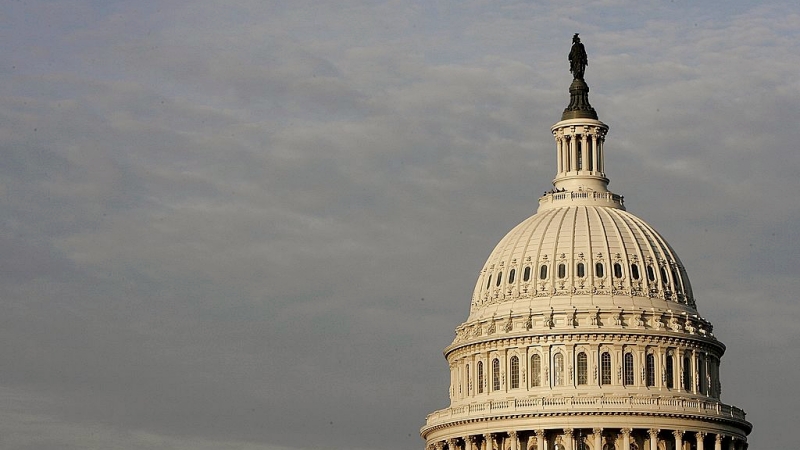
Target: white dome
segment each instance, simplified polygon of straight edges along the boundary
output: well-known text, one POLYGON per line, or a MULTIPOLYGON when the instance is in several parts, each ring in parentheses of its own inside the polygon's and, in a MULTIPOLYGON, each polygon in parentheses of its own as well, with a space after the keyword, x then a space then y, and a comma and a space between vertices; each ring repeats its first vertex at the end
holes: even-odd
POLYGON ((696 312, 690 284, 682 264, 668 243, 647 223, 618 206, 557 206, 548 204, 553 196, 559 196, 562 203, 575 193, 548 193, 542 200, 540 211, 515 227, 499 242, 488 258, 478 278, 472 298, 470 319, 515 312, 548 310, 552 307, 582 307, 650 309, 696 312))

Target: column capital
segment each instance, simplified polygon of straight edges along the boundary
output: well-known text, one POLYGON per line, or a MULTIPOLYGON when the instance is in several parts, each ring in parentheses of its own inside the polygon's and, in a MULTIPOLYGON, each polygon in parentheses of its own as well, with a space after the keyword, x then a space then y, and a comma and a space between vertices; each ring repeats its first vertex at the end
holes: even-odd
POLYGON ((715 437, 715 442, 720 444, 724 436, 721 434, 716 434, 715 437))
POLYGON ((516 438, 518 435, 518 431, 516 430, 509 430, 508 433, 510 438, 516 438))
POLYGON ((436 450, 443 450, 445 442, 443 441, 438 441, 434 443, 434 445, 436 450))
POLYGON ((630 436, 632 429, 630 428, 623 428, 622 427, 621 432, 623 435, 624 436, 630 436))
POLYGON ((537 437, 544 437, 545 430, 543 429, 536 429, 538 430, 534 430, 534 434, 535 433, 537 437))
POLYGON ((707 433, 705 432, 700 431, 696 432, 696 438, 699 439, 704 439, 707 435, 707 433))
POLYGON ((593 433, 597 435, 601 435, 603 431, 603 428, 597 427, 592 429, 593 433))
POLYGON ((658 429, 652 428, 648 430, 649 435, 652 437, 657 437, 657 436, 660 431, 660 429, 658 429))
POLYGON ((573 435, 573 429, 571 428, 566 428, 562 430, 564 431, 565 436, 570 437, 573 435))
POLYGON ((455 438, 451 438, 447 440, 448 449, 451 450, 456 450, 457 446, 457 439, 455 438))
POLYGON ((672 432, 676 439, 682 438, 685 432, 684 430, 673 430, 673 432, 672 432))

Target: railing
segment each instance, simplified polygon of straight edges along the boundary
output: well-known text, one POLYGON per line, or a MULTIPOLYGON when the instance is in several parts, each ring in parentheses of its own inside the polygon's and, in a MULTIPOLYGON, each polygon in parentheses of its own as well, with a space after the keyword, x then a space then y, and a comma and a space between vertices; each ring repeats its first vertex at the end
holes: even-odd
POLYGON ((539 204, 550 203, 557 201, 572 200, 585 200, 583 199, 599 200, 622 205, 624 198, 620 195, 614 194, 610 192, 580 191, 567 191, 563 192, 548 192, 539 199, 539 204))
POLYGON ((668 397, 620 396, 586 396, 560 397, 529 397, 516 399, 496 400, 459 406, 436 411, 428 415, 426 423, 430 426, 449 421, 477 417, 515 413, 554 412, 587 412, 605 410, 623 412, 678 412, 717 417, 725 417, 745 421, 745 412, 738 408, 715 401, 668 397))

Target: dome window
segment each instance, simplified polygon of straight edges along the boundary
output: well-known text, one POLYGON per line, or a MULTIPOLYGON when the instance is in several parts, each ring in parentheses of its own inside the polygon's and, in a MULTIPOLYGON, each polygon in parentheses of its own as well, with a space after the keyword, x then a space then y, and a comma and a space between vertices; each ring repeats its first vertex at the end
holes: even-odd
POLYGON ((530 280, 531 269, 528 265, 528 267, 525 267, 523 275, 523 282, 524 280, 526 282, 530 280))
POLYGON ((651 282, 654 281, 655 281, 655 272, 652 265, 648 265, 647 268, 647 274, 648 278, 651 282))
POLYGON ((631 264, 631 277, 635 280, 639 280, 640 276, 639 269, 638 265, 634 263, 635 264, 631 264))
POLYGON ((531 387, 536 387, 541 385, 541 381, 540 377, 541 371, 541 358, 539 354, 535 354, 531 356, 531 387))
POLYGON ((542 281, 543 280, 547 278, 547 267, 546 265, 542 265, 540 266, 539 277, 542 281))
POLYGON ((609 352, 603 352, 601 355, 601 385, 611 385, 611 357, 609 352))
POLYGON ((519 388, 519 381, 520 377, 519 368, 519 358, 513 355, 510 361, 511 381, 511 388, 514 389, 519 388))
POLYGON ((486 289, 488 290, 490 288, 491 284, 491 278, 492 278, 491 274, 490 274, 487 280, 487 282, 486 289))
POLYGON ((667 389, 672 389, 674 382, 674 374, 673 376, 674 369, 674 365, 673 356, 671 353, 666 356, 665 367, 666 367, 665 372, 665 381, 667 389))
POLYGON ((580 279, 581 278, 585 277, 585 267, 584 263, 578 263, 576 269, 577 275, 580 279))
POLYGON ((588 385, 588 360, 586 352, 580 352, 577 356, 577 385, 588 385))
POLYGON ((622 278, 623 274, 622 267, 620 263, 614 263, 613 267, 614 277, 617 278, 622 278))
POLYGON ((669 282, 669 276, 667 271, 665 267, 662 266, 660 271, 661 271, 662 282, 665 284, 668 284, 669 282))
POLYGON ((483 393, 484 391, 484 370, 483 363, 484 362, 480 361, 477 364, 477 379, 478 393, 483 393))
POLYGON ((560 264, 559 264, 557 268, 558 272, 558 278, 561 279, 565 278, 566 276, 566 265, 562 263, 560 264))
POLYGON ((634 361, 632 353, 625 353, 624 358, 624 376, 623 385, 629 386, 634 384, 634 361))
POLYGON ((499 359, 496 358, 492 360, 492 391, 496 391, 500 390, 501 385, 500 374, 500 364, 499 359))
POLYGON ((602 263, 599 262, 595 264, 595 276, 599 278, 603 278, 604 276, 604 267, 602 263))
POLYGON ((508 283, 513 283, 515 279, 515 269, 511 269, 510 273, 509 271, 509 276, 508 283))
POLYGON ((496 286, 498 286, 499 287, 502 281, 502 272, 499 272, 496 281, 496 286))

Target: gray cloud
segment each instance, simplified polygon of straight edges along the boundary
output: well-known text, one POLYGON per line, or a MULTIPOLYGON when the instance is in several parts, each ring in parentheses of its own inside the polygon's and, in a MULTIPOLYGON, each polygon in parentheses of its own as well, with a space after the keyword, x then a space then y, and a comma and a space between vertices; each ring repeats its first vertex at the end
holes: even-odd
POLYGON ((228 448, 232 449, 407 448, 421 445, 417 432, 426 413, 447 405, 447 372, 441 352, 466 314, 477 271, 501 235, 535 211, 537 197, 554 176, 554 148, 549 130, 566 104, 568 79, 565 57, 571 33, 581 31, 590 53, 591 101, 611 128, 607 166, 613 190, 625 195, 630 210, 652 223, 675 247, 689 270, 701 310, 729 350, 723 361, 723 399, 746 409, 755 425, 752 446, 789 445, 781 430, 789 421, 797 389, 772 390, 797 364, 786 357, 798 340, 794 305, 798 203, 794 200, 797 130, 791 125, 800 92, 796 79, 798 19, 786 5, 665 6, 659 3, 535 4, 508 2, 429 5, 391 2, 236 2, 223 9, 212 3, 154 2, 142 5, 74 3, 70 9, 16 4, 8 14, 15 24, 3 52, 10 65, 0 69, 0 280, 0 392, 5 404, 0 438, 5 448, 228 448))

